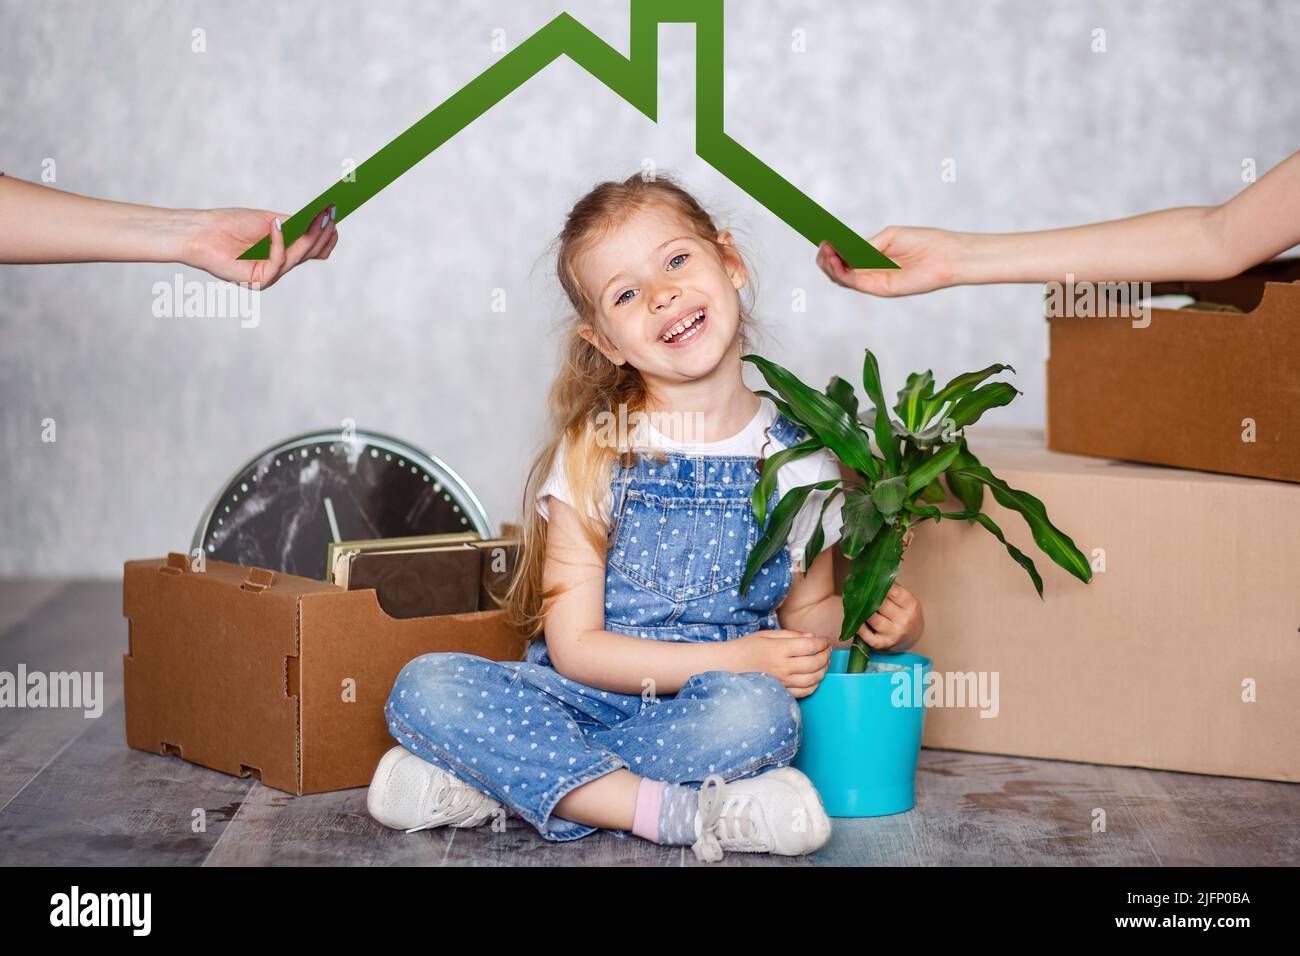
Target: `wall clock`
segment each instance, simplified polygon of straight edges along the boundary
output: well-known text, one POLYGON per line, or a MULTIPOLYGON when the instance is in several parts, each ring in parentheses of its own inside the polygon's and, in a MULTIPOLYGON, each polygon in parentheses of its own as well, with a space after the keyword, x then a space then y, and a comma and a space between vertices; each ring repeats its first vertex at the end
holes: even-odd
POLYGON ((260 453, 238 470, 212 501, 197 528, 192 545, 210 558, 325 580, 328 543, 332 541, 471 531, 490 538, 493 534, 488 515, 474 493, 449 466, 408 443, 374 431, 334 429, 312 432, 287 439, 260 453))

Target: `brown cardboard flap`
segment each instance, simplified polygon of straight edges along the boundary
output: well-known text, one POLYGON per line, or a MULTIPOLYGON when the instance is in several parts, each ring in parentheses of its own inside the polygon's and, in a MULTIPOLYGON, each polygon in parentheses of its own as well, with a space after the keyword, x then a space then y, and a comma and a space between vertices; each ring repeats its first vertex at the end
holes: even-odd
POLYGON ((1147 327, 1134 327, 1130 318, 1052 317, 1049 322, 1051 341, 1048 365, 1047 442, 1051 450, 1300 482, 1300 350, 1294 346, 1300 331, 1300 283, 1266 282, 1257 307, 1245 314, 1151 308, 1147 327), (1242 440, 1249 427, 1253 429, 1253 441, 1242 440))
MULTIPOLYGON (((1178 316, 1193 314, 1212 314, 1231 319, 1263 315, 1279 315, 1283 322, 1300 323, 1300 282, 1264 282, 1261 289, 1257 283, 1245 283, 1225 289, 1220 298, 1206 292, 1197 295, 1198 301, 1231 304, 1243 309, 1243 313, 1203 312, 1192 305, 1179 309, 1153 309, 1153 323, 1155 314, 1178 316)), ((1203 287, 1192 287, 1199 293, 1203 287)))
POLYGON ((258 585, 248 590, 249 569, 218 561, 208 561, 204 572, 186 570, 188 563, 159 559, 124 562, 123 610, 130 623, 130 647, 124 658, 126 733, 129 746, 158 753, 172 753, 199 764, 243 776, 251 774, 280 789, 297 790, 298 766, 296 747, 298 701, 286 691, 286 663, 295 664, 298 653, 297 603, 299 590, 290 582, 306 580, 282 576, 288 587, 258 585))
POLYGON ((1260 264, 1236 276, 1221 280, 1189 280, 1152 283, 1152 295, 1175 294, 1192 295, 1200 301, 1234 305, 1246 312, 1254 310, 1258 305, 1268 283, 1294 283, 1300 281, 1300 258, 1273 260, 1260 264))
POLYGON ((396 744, 386 727, 383 709, 398 672, 412 659, 430 652, 463 652, 501 661, 522 660, 528 642, 526 636, 505 624, 504 611, 491 611, 401 619, 392 618, 382 610, 373 589, 306 595, 301 602, 302 656, 302 784, 304 793, 366 786, 382 754, 396 744))

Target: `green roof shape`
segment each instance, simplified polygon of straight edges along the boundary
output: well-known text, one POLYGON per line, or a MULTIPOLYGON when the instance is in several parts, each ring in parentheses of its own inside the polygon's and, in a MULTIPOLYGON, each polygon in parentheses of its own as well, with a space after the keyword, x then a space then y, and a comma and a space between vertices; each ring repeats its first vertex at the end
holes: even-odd
MULTIPOLYGON (((896 264, 725 133, 723 113, 723 0, 631 0, 630 57, 625 57, 567 13, 561 13, 381 149, 356 167, 350 179, 341 179, 305 205, 282 226, 287 245, 305 233, 315 213, 333 203, 338 221, 342 220, 563 54, 657 123, 658 26, 663 23, 694 23, 696 36, 696 153, 814 245, 828 239, 852 268, 899 268, 896 264)), ((269 235, 244 252, 239 259, 266 259, 269 253, 269 235)))

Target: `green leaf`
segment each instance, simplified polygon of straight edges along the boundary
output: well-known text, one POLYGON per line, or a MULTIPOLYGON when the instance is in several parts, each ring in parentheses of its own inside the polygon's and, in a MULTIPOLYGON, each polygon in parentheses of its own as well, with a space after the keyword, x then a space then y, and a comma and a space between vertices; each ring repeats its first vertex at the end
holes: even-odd
POLYGON ((793 411, 794 420, 816 436, 849 467, 861 472, 874 481, 879 475, 879 465, 873 456, 869 440, 851 416, 830 397, 805 385, 787 370, 757 355, 747 355, 742 358, 756 365, 767 381, 785 400, 793 411))
POLYGON ((766 562, 779 552, 786 543, 794 520, 809 494, 815 490, 827 490, 838 484, 843 479, 829 479, 824 481, 800 486, 791 489, 782 497, 773 511, 768 525, 749 554, 746 566, 740 585, 740 593, 744 596, 753 577, 766 562))
POLYGON ((922 414, 923 416, 921 424, 927 423, 947 402, 959 400, 967 394, 977 385, 989 377, 1005 370, 1015 372, 1014 368, 1009 365, 995 363, 982 370, 964 373, 953 378, 932 398, 926 401, 922 414))
POLYGON ((892 519, 902 507, 908 496, 907 491, 907 476, 900 475, 895 477, 881 480, 874 485, 871 492, 872 499, 877 509, 886 520, 892 519))
POLYGON ((874 430, 876 441, 888 467, 890 475, 898 475, 900 468, 898 447, 891 429, 889 412, 884 399, 877 362, 871 350, 867 349, 865 353, 863 372, 864 389, 868 398, 874 403, 875 409, 874 430))
POLYGON ((943 502, 947 499, 947 494, 940 483, 938 477, 922 490, 921 498, 925 501, 934 504, 938 504, 943 502))
POLYGON ((903 551, 903 526, 896 525, 877 535, 866 548, 853 559, 844 583, 843 604, 844 615, 840 636, 842 642, 852 638, 863 624, 879 609, 897 575, 903 551))
POLYGON ((1008 383, 997 382, 976 389, 956 403, 949 416, 954 422, 955 428, 962 428, 977 421, 984 412, 993 407, 1008 405, 1020 392, 1008 383))
MULTIPOLYGON (((913 431, 895 420, 891 420, 891 428, 896 436, 906 441, 911 445, 913 450, 929 448, 941 444, 946 444, 952 441, 952 437, 944 438, 946 430, 942 420, 936 422, 923 429, 913 431)), ((910 456, 905 454, 904 461, 904 468, 909 471, 908 462, 910 456)), ((955 427, 951 430, 956 431, 955 427)))
POLYGON ((969 450, 964 435, 960 441, 961 453, 953 464, 945 474, 944 479, 949 489, 969 512, 976 513, 981 510, 984 498, 984 484, 977 480, 957 474, 960 469, 973 466, 980 467, 980 462, 969 450))
POLYGON ((805 579, 812 562, 822 550, 824 541, 824 529, 819 523, 810 536, 808 542, 805 546, 805 551, 803 561, 802 574, 805 579))
POLYGON ((905 476, 923 463, 929 455, 928 450, 909 442, 904 445, 904 451, 901 464, 901 473, 905 476))
POLYGON ((918 492, 929 485, 951 466, 961 452, 961 445, 953 443, 945 446, 906 475, 906 497, 911 498, 918 492))
POLYGON ((918 428, 925 401, 932 397, 934 384, 932 371, 928 370, 923 373, 913 373, 909 375, 905 387, 898 392, 898 404, 894 406, 894 410, 905 425, 908 432, 918 428))
POLYGON ((774 393, 767 390, 755 390, 755 394, 760 396, 769 398, 776 406, 780 412, 793 422, 799 423, 799 419, 790 406, 779 396, 774 393))
POLYGON ((789 462, 806 456, 824 447, 819 439, 810 439, 779 451, 764 460, 761 473, 751 495, 751 508, 760 528, 766 521, 767 502, 777 485, 779 468, 789 462))
POLYGON ((803 575, 806 576, 813 562, 822 551, 825 537, 823 521, 828 508, 835 498, 843 492, 842 486, 833 490, 824 500, 818 517, 818 521, 805 547, 803 567, 803 575))
POLYGON ((919 504, 912 502, 907 502, 904 506, 905 510, 912 514, 938 522, 941 518, 942 514, 938 508, 932 506, 919 504))
POLYGON ((987 514, 978 513, 973 516, 976 521, 992 533, 1006 548, 1012 558, 1026 570, 1034 584, 1040 599, 1043 595, 1043 586, 1041 578, 1032 560, 1022 552, 1006 540, 1000 528, 987 514))
POLYGON ((913 502, 904 504, 905 510, 920 517, 933 519, 937 522, 942 518, 958 520, 974 519, 975 515, 970 512, 941 512, 938 508, 913 502))
POLYGON ((980 481, 991 489, 996 500, 1005 507, 1020 513, 1028 525, 1039 548, 1061 567, 1084 582, 1090 581, 1092 572, 1090 564, 1071 539, 1052 524, 1041 501, 1026 492, 1012 488, 982 465, 957 469, 954 474, 980 481))
POLYGON ((852 418, 856 420, 858 413, 858 399, 851 383, 837 376, 832 376, 826 388, 826 394, 840 406, 852 418))
POLYGON ((868 543, 873 540, 883 525, 884 521, 868 492, 846 492, 842 513, 842 550, 846 557, 852 558, 857 556, 868 543))

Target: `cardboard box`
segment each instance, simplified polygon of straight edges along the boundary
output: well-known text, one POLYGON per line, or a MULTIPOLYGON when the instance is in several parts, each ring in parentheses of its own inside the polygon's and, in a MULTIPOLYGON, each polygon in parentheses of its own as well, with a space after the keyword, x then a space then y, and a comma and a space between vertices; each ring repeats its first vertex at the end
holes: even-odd
POLYGON ((124 657, 126 739, 130 747, 180 758, 238 776, 254 775, 267 785, 296 795, 367 786, 382 754, 395 745, 383 717, 384 704, 399 670, 416 656, 433 651, 464 651, 497 660, 522 660, 528 639, 505 623, 502 610, 395 620, 380 610, 374 590, 351 591, 319 581, 210 559, 202 572, 190 570, 187 556, 173 552, 168 558, 124 562, 123 611, 129 622, 129 651, 124 657))
POLYGON ((1146 317, 1051 317, 1047 386, 1047 444, 1052 450, 1300 482, 1300 314, 1300 259, 1269 262, 1227 281, 1153 284, 1152 294, 1181 293, 1194 295, 1199 301, 1235 305, 1248 312, 1241 314, 1180 309, 1150 309, 1146 317))
POLYGON ((989 532, 961 521, 927 522, 918 527, 897 579, 922 602, 927 627, 915 650, 932 658, 936 672, 997 674, 997 714, 983 718, 979 707, 937 707, 927 714, 922 745, 936 748, 1300 782, 1300 485, 1051 453, 1037 441, 994 440, 972 429, 970 447, 996 475, 1042 500, 1051 518, 1095 564, 1094 580, 1085 586, 1039 552, 1022 518, 986 495, 984 508, 1014 544, 1033 558, 1045 582, 1041 601, 1027 576, 989 532))

